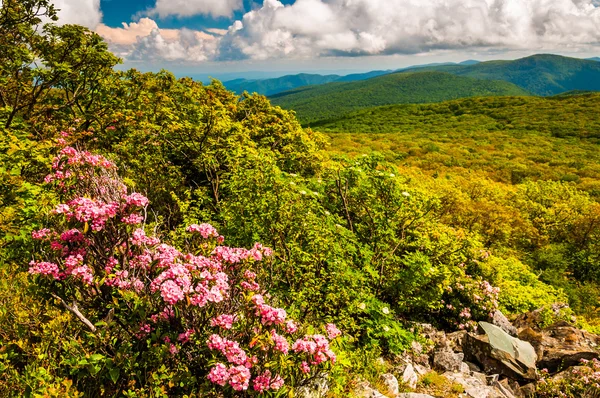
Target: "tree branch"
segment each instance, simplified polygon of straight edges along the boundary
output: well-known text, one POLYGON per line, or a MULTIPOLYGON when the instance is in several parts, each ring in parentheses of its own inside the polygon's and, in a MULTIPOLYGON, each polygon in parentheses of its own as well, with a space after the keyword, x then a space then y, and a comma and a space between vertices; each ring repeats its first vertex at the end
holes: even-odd
POLYGON ((74 300, 71 306, 69 306, 65 301, 65 300, 53 293, 50 294, 56 299, 60 300, 64 307, 71 312, 85 324, 92 332, 96 332, 96 328, 78 309, 77 304, 74 300))

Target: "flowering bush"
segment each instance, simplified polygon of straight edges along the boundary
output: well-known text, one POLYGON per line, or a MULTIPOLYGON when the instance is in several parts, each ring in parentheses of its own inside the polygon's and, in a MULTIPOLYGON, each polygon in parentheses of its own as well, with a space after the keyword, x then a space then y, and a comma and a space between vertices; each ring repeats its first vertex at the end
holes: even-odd
POLYGON ((209 224, 193 224, 188 227, 183 250, 146 234, 145 221, 146 197, 136 192, 128 194, 125 185, 117 178, 115 165, 105 158, 65 146, 53 163, 53 172, 45 180, 55 185, 64 201, 53 210, 56 221, 53 227, 34 231, 31 236, 39 242, 39 257, 30 262, 29 272, 39 277, 39 284, 81 320, 93 334, 109 335, 109 344, 96 359, 105 361, 107 373, 114 384, 119 383, 118 355, 109 355, 121 345, 131 345, 135 351, 152 352, 144 366, 157 368, 161 363, 151 363, 159 357, 175 371, 183 369, 178 388, 170 379, 169 387, 191 391, 205 380, 232 392, 246 391, 261 394, 282 389, 291 382, 308 378, 337 361, 329 343, 342 333, 331 323, 325 329, 327 336, 316 333, 302 335, 300 326, 288 317, 285 310, 267 304, 269 295, 261 289, 253 270, 272 255, 271 249, 256 243, 250 250, 223 246, 224 238, 209 224))
POLYGON ((492 286, 488 281, 474 278, 466 274, 464 277, 457 279, 453 285, 447 287, 442 302, 442 306, 441 312, 445 320, 450 320, 453 324, 452 326, 462 330, 476 330, 478 320, 487 320, 491 319, 498 308, 498 302, 499 288, 492 286))
POLYGON ((560 373, 560 377, 553 378, 549 376, 547 371, 542 371, 541 378, 537 385, 536 392, 536 397, 544 398, 557 397, 571 398, 588 397, 597 397, 600 393, 600 361, 597 359, 588 360, 582 359, 580 366, 570 368, 560 373))

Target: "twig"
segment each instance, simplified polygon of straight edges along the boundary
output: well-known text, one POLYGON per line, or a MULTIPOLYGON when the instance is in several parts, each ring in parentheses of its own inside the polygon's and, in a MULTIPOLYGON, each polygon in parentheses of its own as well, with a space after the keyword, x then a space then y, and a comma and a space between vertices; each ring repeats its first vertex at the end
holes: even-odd
POLYGON ((65 301, 65 300, 53 293, 50 294, 56 299, 60 300, 64 307, 71 312, 81 320, 92 332, 96 332, 96 328, 78 309, 77 304, 74 300, 71 306, 69 306, 65 301))

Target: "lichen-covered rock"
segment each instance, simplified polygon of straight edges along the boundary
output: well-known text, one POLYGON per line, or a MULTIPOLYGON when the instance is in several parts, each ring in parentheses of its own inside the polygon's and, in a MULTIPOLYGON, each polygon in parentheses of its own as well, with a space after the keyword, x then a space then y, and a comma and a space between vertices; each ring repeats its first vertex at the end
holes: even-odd
MULTIPOLYGON (((383 384, 386 388, 389 395, 394 397, 398 395, 399 391, 399 383, 397 379, 392 373, 381 374, 380 378, 383 384)), ((413 369, 411 364, 405 367, 408 368, 413 369)), ((414 370, 412 370, 412 371, 414 375, 414 370)), ((416 374, 415 377, 416 379, 416 374)), ((415 387, 410 387, 413 388, 415 387)))
POLYGON ((512 324, 500 310, 496 310, 493 314, 492 321, 491 323, 499 327, 504 331, 510 335, 516 337, 518 332, 516 327, 512 324))
POLYGON ((460 371, 461 369, 462 362, 464 358, 464 354, 460 353, 454 353, 450 348, 446 347, 441 349, 436 350, 433 355, 433 364, 435 368, 445 371, 452 371, 450 372, 460 371))
POLYGON ((600 336, 579 329, 566 322, 561 321, 541 331, 541 340, 530 342, 543 354, 538 361, 538 368, 542 369, 545 368, 552 373, 573 366, 579 365, 582 359, 589 360, 600 357, 600 336))
MULTIPOLYGON (((401 379, 404 384, 412 389, 415 389, 418 381, 418 376, 413 365, 408 363, 402 372, 401 379)), ((397 380, 396 383, 396 392, 398 392, 397 380)))
POLYGON ((491 374, 499 374, 513 379, 528 380, 532 380, 536 379, 536 364, 537 356, 533 347, 530 343, 521 340, 511 336, 498 327, 486 322, 478 323, 484 332, 484 335, 478 335, 467 334, 464 344, 463 349, 467 360, 481 364, 486 373, 491 374))
POLYGON ((329 391, 328 374, 324 373, 318 375, 311 379, 304 385, 295 389, 294 396, 298 398, 320 398, 325 397, 328 391, 329 391))

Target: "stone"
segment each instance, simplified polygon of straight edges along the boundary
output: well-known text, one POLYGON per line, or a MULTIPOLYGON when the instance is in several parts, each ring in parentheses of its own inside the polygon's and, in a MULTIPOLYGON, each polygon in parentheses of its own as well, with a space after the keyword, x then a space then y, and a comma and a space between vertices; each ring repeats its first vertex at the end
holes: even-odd
POLYGON ((474 398, 500 398, 493 387, 487 385, 485 378, 482 382, 481 378, 462 373, 447 372, 442 375, 452 381, 462 386, 467 397, 474 398))
POLYGON ((462 373, 470 374, 470 369, 469 365, 464 362, 461 363, 460 372, 462 373))
MULTIPOLYGON (((392 396, 397 396, 399 392, 399 383, 397 379, 392 373, 381 374, 380 378, 383 384, 386 388, 388 393, 392 396)), ((412 370, 412 365, 407 365, 406 368, 411 368, 412 370)), ((414 375, 414 369, 413 372, 414 375)), ((415 377, 416 379, 416 374, 415 377)), ((415 385, 416 387, 416 382, 415 385)))
POLYGON ((421 355, 423 352, 423 347, 420 343, 416 341, 412 341, 411 345, 411 349, 414 355, 417 356, 421 355))
POLYGON ((306 384, 299 387, 295 389, 294 393, 294 397, 299 398, 321 398, 325 397, 329 390, 328 375, 327 373, 321 373, 310 379, 306 384))
POLYGON ((433 355, 433 364, 434 368, 440 369, 444 371, 460 371, 462 362, 464 358, 464 354, 460 353, 458 354, 454 353, 451 349, 447 348, 443 348, 435 351, 433 355))
POLYGON ((527 328, 522 330, 519 335, 525 340, 530 342, 540 356, 537 365, 540 369, 546 368, 551 373, 573 366, 579 365, 582 359, 589 360, 600 357, 600 336, 579 329, 569 323, 560 321, 546 328, 537 333, 531 329, 527 328))
POLYGON ((537 357, 533 346, 529 343, 513 337, 498 327, 486 322, 478 322, 484 333, 483 335, 477 335, 467 334, 465 340, 463 349, 467 360, 479 363, 488 374, 499 374, 513 379, 526 380, 536 380, 536 363, 537 357))
POLYGON ((528 383, 528 384, 521 386, 517 394, 521 397, 527 398, 531 398, 535 397, 536 393, 536 387, 535 383, 528 383))
MULTIPOLYGON (((402 373, 401 379, 404 384, 412 389, 415 389, 418 381, 418 376, 413 365, 412 364, 408 364, 405 368, 402 373)), ((396 393, 398 392, 398 388, 396 385, 396 393)), ((395 384, 398 384, 397 380, 395 384)))
POLYGON ((435 398, 432 396, 427 394, 417 393, 402 393, 398 395, 398 398, 435 398))
POLYGON ((463 330, 455 332, 446 335, 446 340, 448 344, 448 345, 453 351, 458 352, 462 352, 462 347, 467 331, 463 330))
POLYGON ((386 396, 382 394, 378 391, 372 388, 368 382, 364 382, 360 384, 359 384, 355 390, 354 392, 356 397, 363 398, 387 398, 386 396))
POLYGON ((518 332, 517 333, 517 328, 512 325, 512 324, 500 310, 496 310, 493 314, 492 321, 491 323, 499 327, 504 331, 510 335, 516 337, 518 332))
MULTIPOLYGON (((539 331, 542 327, 545 322, 546 311, 547 311, 546 307, 543 307, 527 313, 522 314, 516 317, 513 324, 518 330, 528 327, 539 331)), ((549 309, 555 318, 560 318, 561 316, 569 307, 566 303, 553 303, 549 309)))
POLYGON ((491 384, 496 390, 498 392, 502 395, 503 398, 516 398, 512 389, 508 384, 508 383, 507 379, 505 379, 501 381, 496 380, 491 384))
POLYGON ((481 368, 472 362, 467 361, 463 362, 466 363, 468 366, 471 372, 481 372, 481 368))
POLYGON ((431 370, 432 369, 428 366, 426 366, 418 364, 414 364, 414 369, 418 376, 422 376, 430 372, 431 370))

